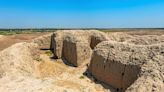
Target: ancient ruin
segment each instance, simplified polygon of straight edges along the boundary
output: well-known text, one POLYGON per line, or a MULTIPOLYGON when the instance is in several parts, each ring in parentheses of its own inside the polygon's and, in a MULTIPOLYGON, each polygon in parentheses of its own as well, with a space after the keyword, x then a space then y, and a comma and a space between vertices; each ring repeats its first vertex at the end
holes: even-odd
MULTIPOLYGON (((105 41, 96 46, 93 53, 89 69, 92 74, 99 80, 104 82, 112 86, 118 90, 118 91, 123 92, 128 88, 129 92, 136 92, 135 89, 131 88, 130 84, 131 86, 139 78, 145 76, 143 77, 148 77, 148 74, 147 76, 148 73, 150 78, 151 76, 153 81, 153 77, 157 76, 156 77, 157 80, 161 80, 161 82, 159 82, 161 86, 157 86, 159 87, 159 89, 155 91, 158 91, 163 90, 162 85, 163 87, 162 80, 162 76, 158 76, 152 72, 155 71, 161 71, 162 67, 160 66, 162 63, 160 59, 161 58, 163 58, 163 53, 161 53, 164 48, 164 44, 153 45, 147 46, 142 46, 125 43, 115 42, 109 41, 105 41), (158 63, 161 62, 160 64, 158 63), (151 70, 146 70, 149 69, 151 70)), ((147 85, 145 88, 149 88, 147 85)), ((152 85, 148 85, 151 87, 152 87, 152 85)), ((144 88, 139 88, 139 87, 137 88, 142 89, 144 88)), ((153 84, 156 86, 158 85, 153 84)))
MULTIPOLYGON (((148 62, 153 62, 150 64, 157 64, 156 67, 151 67, 151 69, 153 69, 156 71, 162 71, 160 69, 156 69, 157 66, 159 68, 160 66, 156 63, 161 62, 162 66, 163 65, 163 61, 159 61, 158 55, 161 58, 163 58, 163 53, 161 53, 163 48, 163 44, 157 44, 163 42, 163 37, 151 36, 134 36, 122 33, 116 34, 108 34, 108 38, 105 34, 103 36, 101 32, 91 32, 89 33, 85 32, 90 35, 86 35, 82 32, 74 32, 72 35, 72 32, 69 32, 64 34, 68 34, 63 38, 63 46, 59 48, 63 48, 61 57, 63 57, 69 62, 75 65, 75 66, 79 66, 81 64, 77 62, 79 62, 85 61, 86 58, 90 59, 90 55, 86 53, 90 53, 90 49, 93 49, 93 52, 90 63, 89 70, 94 77, 99 80, 103 82, 108 84, 117 89, 117 91, 122 92, 130 90, 135 92, 136 89, 133 89, 133 86, 131 86, 134 82, 140 79, 140 77, 146 76, 147 72, 148 73, 145 69, 144 71, 143 68, 147 68, 150 66, 148 62), (154 58, 158 59, 156 60, 158 61, 154 61, 154 58), (80 57, 78 57, 78 54, 80 54, 80 57), (77 52, 78 47, 79 51, 77 52), (98 45, 96 44, 101 43, 98 45), (79 61, 78 60, 77 58, 79 58, 79 61), (83 54, 80 53, 85 53, 83 54), (82 57, 87 57, 85 58, 82 57)), ((161 80, 160 84, 161 83, 157 91, 163 90, 164 85, 163 84, 161 79, 164 78, 160 76, 156 76, 161 80)), ((144 88, 140 88, 146 91, 146 87, 144 88)), ((54 52, 56 52, 55 49, 54 52)))
POLYGON ((63 58, 67 60, 69 62, 75 66, 77 66, 81 65, 82 62, 90 58, 91 56, 91 49, 95 49, 93 48, 99 43, 103 41, 104 41, 108 40, 105 34, 101 32, 93 30, 87 31, 79 31, 81 30, 73 31, 66 30, 64 31, 58 31, 54 33, 52 37, 53 41, 52 44, 54 44, 53 49, 54 49, 53 51, 56 58, 63 58))
POLYGON ((164 35, 137 35, 130 33, 119 32, 113 33, 109 32, 109 33, 102 32, 95 30, 60 30, 49 34, 45 35, 35 39, 31 42, 18 43, 0 52, 0 82, 3 84, 0 84, 0 90, 4 91, 13 92, 21 92, 29 90, 29 91, 42 92, 101 92, 106 92, 107 89, 110 92, 163 92, 164 90, 164 35), (51 56, 46 56, 44 50, 51 50, 53 53, 53 58, 50 52, 45 52, 51 56), (104 87, 102 85, 97 87, 98 83, 99 84, 107 85, 109 87, 104 87), (65 62, 72 64, 73 66, 66 65, 65 62), (88 76, 82 75, 86 72, 89 73, 88 76), (17 84, 17 87, 13 86, 13 84, 17 84))

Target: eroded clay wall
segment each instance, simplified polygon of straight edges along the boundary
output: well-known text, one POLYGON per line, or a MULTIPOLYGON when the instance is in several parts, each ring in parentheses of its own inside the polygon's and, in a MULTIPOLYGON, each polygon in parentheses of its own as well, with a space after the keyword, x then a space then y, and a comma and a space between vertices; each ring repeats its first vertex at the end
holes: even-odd
POLYGON ((64 40, 63 45, 63 54, 62 55, 64 58, 65 59, 70 63, 74 65, 75 66, 79 65, 78 64, 77 59, 77 52, 76 43, 70 42, 66 40, 64 40))
POLYGON ((90 36, 90 46, 93 50, 95 46, 96 47, 97 44, 103 41, 105 41, 109 40, 106 34, 102 32, 92 32, 90 36))
POLYGON ((48 35, 41 36, 33 40, 34 43, 38 44, 38 47, 41 49, 48 49, 52 48, 51 45, 51 38, 52 34, 46 34, 48 35))
POLYGON ((75 66, 77 66, 81 65, 81 63, 85 61, 85 60, 90 58, 91 56, 91 50, 89 46, 89 43, 85 41, 75 41, 75 42, 69 39, 65 39, 63 42, 63 47, 62 51, 63 49, 62 53, 63 53, 62 55, 65 60, 67 60, 67 61, 75 66))
POLYGON ((93 50, 95 46, 99 43, 103 41, 105 41, 105 39, 101 39, 97 37, 93 36, 91 36, 91 39, 90 46, 93 50))
POLYGON ((124 72, 122 74, 123 78, 122 76, 123 80, 122 78, 122 86, 121 90, 124 91, 129 87, 136 81, 139 76, 138 76, 141 70, 141 68, 139 66, 135 65, 125 65, 124 72))
POLYGON ((62 56, 63 42, 63 38, 62 34, 60 34, 56 32, 54 32, 52 38, 51 38, 53 42, 52 41, 53 46, 52 46, 55 59, 56 58, 61 58, 62 56))
POLYGON ((78 42, 76 45, 77 54, 77 58, 78 66, 79 66, 84 62, 88 62, 88 59, 92 58, 91 57, 92 50, 91 49, 89 46, 88 42, 78 42))
POLYGON ((104 33, 98 31, 92 30, 91 31, 77 30, 71 31, 73 30, 63 30, 65 31, 60 31, 54 32, 54 33, 51 39, 52 39, 53 42, 51 42, 53 45, 54 46, 50 48, 53 48, 54 56, 57 58, 64 58, 69 62, 75 65, 76 66, 78 66, 87 59, 91 58, 91 48, 93 49, 97 44, 103 41, 107 40, 107 38, 104 33))
POLYGON ((129 53, 131 50, 127 48, 124 49, 125 51, 119 52, 117 47, 116 49, 114 46, 121 48, 122 47, 116 46, 118 44, 106 45, 106 47, 100 45, 102 44, 100 42, 99 47, 95 48, 94 53, 93 51, 92 57, 89 68, 89 70, 95 78, 103 82, 112 86, 118 90, 120 92, 124 92, 136 79, 137 81, 138 76, 140 72, 140 66, 136 65, 132 65, 125 62, 128 61, 130 61, 129 57, 130 55, 130 53, 129 53), (128 52, 125 50, 129 50, 129 52, 128 52))

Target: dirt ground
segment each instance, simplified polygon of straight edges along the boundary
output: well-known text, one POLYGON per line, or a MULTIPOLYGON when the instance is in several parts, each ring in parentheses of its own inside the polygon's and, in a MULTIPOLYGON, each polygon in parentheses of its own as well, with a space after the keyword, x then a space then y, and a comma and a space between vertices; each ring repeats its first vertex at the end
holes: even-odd
POLYGON ((16 43, 23 42, 29 42, 33 39, 43 35, 48 34, 47 32, 43 32, 39 33, 40 32, 36 33, 28 34, 24 34, 10 35, 0 35, 0 51, 6 48, 11 46, 12 45, 16 43))
MULTIPOLYGON (((35 62, 35 73, 37 77, 41 79, 48 78, 52 78, 54 80, 53 85, 56 86, 65 88, 69 89, 73 89, 82 92, 114 92, 114 89, 111 87, 104 84, 105 87, 106 85, 106 88, 105 88, 99 83, 96 84, 94 81, 87 77, 82 74, 86 71, 87 67, 85 64, 79 67, 75 67, 69 66, 68 65, 64 63, 62 59, 54 59, 50 56, 46 54, 47 50, 40 50, 40 55, 41 61, 39 62, 35 62)), ((77 91, 72 91, 75 92, 77 91)))

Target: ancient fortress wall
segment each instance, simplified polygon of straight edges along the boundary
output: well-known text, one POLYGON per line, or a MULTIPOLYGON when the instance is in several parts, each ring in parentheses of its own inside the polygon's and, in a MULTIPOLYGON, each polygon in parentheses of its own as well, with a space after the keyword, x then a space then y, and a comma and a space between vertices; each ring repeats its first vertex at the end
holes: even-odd
POLYGON ((89 65, 89 71, 96 79, 105 83, 117 89, 117 91, 122 92, 126 91, 127 92, 153 92, 151 91, 159 92, 163 92, 164 88, 164 61, 164 39, 163 35, 157 36, 159 35, 131 35, 124 33, 109 33, 105 34, 105 33, 93 30, 87 31, 78 30, 74 31, 68 30, 54 32, 52 35, 43 36, 45 37, 38 38, 34 42, 38 44, 42 49, 52 49, 55 57, 64 59, 75 66, 80 66, 83 62, 87 60, 89 65), (146 86, 140 86, 144 84, 146 86))
POLYGON ((91 58, 89 66, 89 70, 90 72, 96 79, 105 83, 112 86, 118 90, 116 91, 123 92, 125 91, 130 92, 141 92, 141 91, 146 92, 146 88, 150 86, 151 90, 147 92, 152 92, 152 90, 155 90, 161 92, 164 90, 164 86, 163 79, 164 81, 164 76, 162 73, 164 69, 163 70, 164 61, 163 63, 164 57, 163 53, 164 51, 163 36, 157 37, 159 36, 152 35, 154 36, 134 36, 123 33, 106 34, 98 31, 70 31, 67 30, 63 31, 58 31, 54 33, 52 37, 54 46, 53 47, 54 51, 54 55, 58 58, 62 58, 66 59, 66 61, 74 65, 75 66, 79 66, 86 60, 91 58), (147 81, 150 80, 153 82, 144 83, 143 81, 147 81), (138 85, 141 83, 142 84, 148 85, 146 86, 142 86, 138 85), (151 86, 153 86, 154 84, 157 89, 155 89, 151 86), (159 82, 159 84, 156 84, 155 80, 159 82), (155 75, 158 71, 160 74, 155 75), (149 77, 149 79, 146 78, 149 77))
POLYGON ((52 36, 51 38, 52 34, 51 33, 43 36, 41 36, 39 37, 34 39, 32 42, 37 44, 40 49, 50 49, 51 48, 52 50, 53 46, 51 44, 52 38, 51 40, 52 36))
POLYGON ((89 70, 96 78, 97 79, 102 81, 112 86, 118 90, 119 91, 124 91, 137 79, 140 72, 140 66, 138 65, 132 64, 128 64, 130 63, 130 59, 129 58, 131 54, 131 51, 134 51, 129 49, 132 47, 134 49, 131 45, 131 47, 126 46, 125 44, 121 44, 112 42, 103 42, 96 46, 96 47, 93 53, 91 61, 89 68, 89 70))
POLYGON ((37 59, 38 51, 37 53, 38 48, 41 49, 49 49, 53 51, 55 58, 60 58, 64 59, 75 66, 81 66, 86 60, 88 65, 89 63, 88 69, 90 73, 95 79, 111 86, 119 92, 164 92, 164 35, 157 36, 159 35, 148 35, 144 36, 138 35, 131 35, 124 33, 104 33, 99 31, 93 30, 78 30, 74 31, 68 30, 60 30, 62 31, 57 31, 53 33, 34 39, 32 43, 18 43, 0 52, 0 77, 7 76, 11 76, 18 77, 19 75, 24 76, 32 76, 34 67, 34 63, 33 60, 37 59))
POLYGON ((66 39, 63 43, 63 57, 68 61, 75 66, 77 66, 82 65, 80 64, 84 62, 83 61, 89 58, 90 58, 91 54, 91 50, 90 47, 89 47, 87 42, 75 42, 77 43, 67 41, 66 39))
MULTIPOLYGON (((146 78, 142 80, 145 81, 148 79, 145 77, 149 77, 151 81, 152 80, 155 80, 153 79, 156 75, 156 77, 160 84, 159 85, 151 83, 151 82, 146 85, 148 86, 145 86, 140 89, 141 91, 148 87, 152 87, 152 85, 154 85, 158 86, 158 89, 155 90, 159 91, 164 90, 162 87, 164 87, 164 83, 163 85, 162 80, 160 82, 159 80, 163 78, 164 77, 158 76, 155 73, 155 72, 150 73, 150 71, 160 71, 160 68, 161 70, 163 65, 162 63, 163 61, 156 57, 164 58, 163 53, 162 54, 164 44, 159 44, 146 46, 140 45, 135 45, 126 43, 107 41, 106 41, 97 45, 95 49, 94 50, 89 68, 89 70, 95 78, 114 87, 115 88, 120 92, 128 91, 130 92, 135 92, 136 89, 131 86, 133 83, 137 84, 136 82, 141 79, 139 78, 146 78), (157 61, 152 61, 156 58, 157 61), (157 63, 162 62, 159 64, 157 63)), ((141 85, 134 85, 139 87, 141 85)))
POLYGON ((92 51, 93 48, 99 43, 103 41, 107 40, 107 38, 104 33, 97 31, 93 30, 87 31, 82 31, 78 30, 76 31, 67 30, 63 31, 58 31, 54 33, 52 37, 53 41, 52 44, 54 44, 53 49, 54 49, 53 51, 56 58, 63 58, 67 60, 67 61, 75 66, 78 66, 82 64, 85 60, 90 59, 92 51))

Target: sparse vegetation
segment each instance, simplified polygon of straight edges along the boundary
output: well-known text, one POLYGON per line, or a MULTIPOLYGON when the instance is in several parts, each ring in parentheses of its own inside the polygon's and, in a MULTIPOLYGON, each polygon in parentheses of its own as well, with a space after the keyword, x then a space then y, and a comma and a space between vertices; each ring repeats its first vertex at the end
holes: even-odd
POLYGON ((39 62, 43 61, 39 56, 35 56, 37 57, 34 57, 34 61, 35 60, 39 62))
POLYGON ((57 30, 58 29, 0 29, 0 35, 9 35, 22 34, 30 34, 38 32, 40 33, 41 32, 53 32, 57 30))
POLYGON ((31 34, 35 32, 33 31, 0 31, 0 35, 9 35, 22 34, 31 34))
POLYGON ((83 79, 85 78, 85 77, 83 75, 78 78, 83 79))
POLYGON ((49 50, 44 53, 48 55, 48 56, 52 56, 53 55, 52 51, 49 50))

